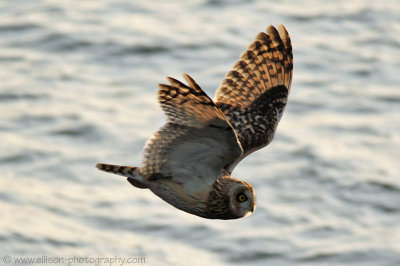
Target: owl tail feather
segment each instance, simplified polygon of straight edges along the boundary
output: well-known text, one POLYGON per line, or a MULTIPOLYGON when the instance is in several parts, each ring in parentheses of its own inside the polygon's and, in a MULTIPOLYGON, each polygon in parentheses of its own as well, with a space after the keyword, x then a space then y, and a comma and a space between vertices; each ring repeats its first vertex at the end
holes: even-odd
POLYGON ((95 164, 98 169, 103 171, 116 174, 127 177, 127 181, 134 186, 138 188, 143 188, 141 189, 148 188, 148 187, 139 180, 142 179, 142 178, 139 172, 139 168, 138 167, 134 167, 117 165, 106 164, 102 163, 95 164))

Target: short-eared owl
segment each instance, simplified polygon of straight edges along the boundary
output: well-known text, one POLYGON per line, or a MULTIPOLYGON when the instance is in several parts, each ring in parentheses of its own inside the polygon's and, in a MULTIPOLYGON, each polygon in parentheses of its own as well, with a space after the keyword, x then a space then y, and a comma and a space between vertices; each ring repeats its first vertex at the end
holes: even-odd
POLYGON ((254 190, 250 184, 232 177, 231 174, 235 166, 247 155, 269 144, 272 140, 279 121, 284 111, 291 85, 293 64, 292 48, 290 38, 284 26, 280 25, 278 30, 272 26, 268 27, 266 32, 259 33, 221 83, 216 92, 215 99, 211 100, 195 81, 189 75, 184 74, 187 85, 173 78, 168 78, 170 85, 159 84, 158 99, 168 119, 166 124, 147 141, 144 152, 143 167, 133 167, 97 163, 98 169, 128 177, 127 179, 134 187, 147 188, 164 200, 179 209, 198 216, 211 219, 234 219, 243 217, 252 213, 256 207, 254 190))

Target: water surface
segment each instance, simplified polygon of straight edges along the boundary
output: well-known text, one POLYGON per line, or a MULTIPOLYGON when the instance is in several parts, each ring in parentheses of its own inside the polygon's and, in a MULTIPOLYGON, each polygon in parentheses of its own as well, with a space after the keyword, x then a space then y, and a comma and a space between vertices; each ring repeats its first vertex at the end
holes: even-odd
POLYGON ((223 265, 236 264, 257 265, 400 265, 400 259, 400 74, 400 5, 395 1, 217 1, 60 1, 45 0, 41 1, 0 1, 0 170, 0 244, 1 256, 24 257, 56 256, 63 257, 144 257, 149 265, 223 265), (257 194, 257 210, 252 216, 234 221, 206 220, 178 211, 149 192, 133 188, 124 179, 95 170, 95 162, 106 162, 131 165, 140 165, 142 148, 147 138, 166 121, 156 101, 157 83, 165 82, 166 75, 181 78, 182 71, 191 74, 210 96, 246 47, 260 30, 281 23, 286 26, 292 38, 295 64, 291 96, 274 141, 266 148, 245 159, 234 171, 234 175, 253 184, 257 194))

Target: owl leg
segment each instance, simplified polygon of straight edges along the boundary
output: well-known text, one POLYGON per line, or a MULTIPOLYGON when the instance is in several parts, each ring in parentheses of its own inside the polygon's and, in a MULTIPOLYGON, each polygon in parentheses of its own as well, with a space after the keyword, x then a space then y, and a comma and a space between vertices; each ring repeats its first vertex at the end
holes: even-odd
POLYGON ((138 167, 134 167, 117 165, 106 164, 102 163, 99 163, 95 166, 100 170, 116 174, 127 177, 127 181, 134 186, 138 188, 149 188, 140 180, 143 180, 139 172, 139 168, 138 167))

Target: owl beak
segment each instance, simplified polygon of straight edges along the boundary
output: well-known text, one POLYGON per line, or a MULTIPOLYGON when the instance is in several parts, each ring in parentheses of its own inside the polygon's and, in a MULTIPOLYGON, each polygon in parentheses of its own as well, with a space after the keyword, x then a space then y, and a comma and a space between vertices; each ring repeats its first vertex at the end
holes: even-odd
POLYGON ((244 217, 251 216, 249 215, 253 214, 254 210, 255 212, 256 207, 257 206, 253 205, 250 211, 248 211, 244 216, 244 217))

